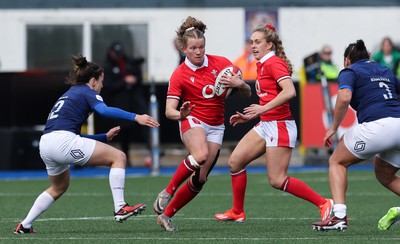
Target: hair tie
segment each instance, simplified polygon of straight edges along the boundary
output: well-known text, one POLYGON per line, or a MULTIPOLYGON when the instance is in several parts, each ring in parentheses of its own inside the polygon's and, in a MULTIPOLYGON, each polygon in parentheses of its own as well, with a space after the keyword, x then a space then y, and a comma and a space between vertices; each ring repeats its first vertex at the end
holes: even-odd
POLYGON ((195 29, 195 27, 190 27, 186 29, 185 32, 187 32, 191 30, 195 29))
POLYGON ((271 29, 269 30, 275 31, 275 27, 269 24, 267 24, 266 23, 265 28, 271 29))

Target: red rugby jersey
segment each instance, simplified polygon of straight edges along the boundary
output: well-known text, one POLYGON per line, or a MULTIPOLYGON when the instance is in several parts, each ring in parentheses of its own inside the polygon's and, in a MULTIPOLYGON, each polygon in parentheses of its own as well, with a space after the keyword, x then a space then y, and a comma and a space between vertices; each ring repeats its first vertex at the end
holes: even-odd
POLYGON ((220 125, 224 123, 225 97, 215 95, 214 85, 216 77, 221 70, 227 66, 232 64, 227 58, 213 55, 206 55, 204 63, 202 67, 198 68, 194 71, 187 64, 187 60, 180 65, 172 74, 169 82, 169 86, 167 94, 167 99, 176 99, 184 101, 189 101, 197 106, 192 110, 191 115, 210 125, 220 125))
MULTIPOLYGON (((282 90, 278 83, 283 79, 290 78, 290 74, 285 61, 280 58, 271 52, 265 56, 262 60, 264 62, 257 62, 257 79, 255 85, 256 92, 259 97, 259 104, 264 105, 274 99, 282 90)), ((261 115, 261 121, 269 121, 280 120, 293 119, 289 106, 289 101, 269 111, 268 111, 261 115)))

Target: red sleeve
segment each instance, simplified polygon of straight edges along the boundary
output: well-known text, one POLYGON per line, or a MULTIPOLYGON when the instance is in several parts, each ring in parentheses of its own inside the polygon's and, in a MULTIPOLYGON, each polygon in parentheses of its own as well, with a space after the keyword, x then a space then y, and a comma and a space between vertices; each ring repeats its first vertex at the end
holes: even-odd
POLYGON ((276 61, 272 62, 270 67, 272 76, 276 82, 278 82, 283 79, 291 77, 288 69, 286 64, 282 59, 278 58, 276 61))
POLYGON ((179 100, 182 94, 182 86, 181 81, 182 73, 180 69, 176 69, 171 76, 167 93, 167 98, 171 98, 179 100))

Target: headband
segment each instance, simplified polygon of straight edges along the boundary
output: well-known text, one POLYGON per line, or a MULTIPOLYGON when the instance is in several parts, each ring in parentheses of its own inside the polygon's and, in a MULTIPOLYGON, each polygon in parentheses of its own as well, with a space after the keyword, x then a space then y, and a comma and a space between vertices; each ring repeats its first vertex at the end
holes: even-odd
POLYGON ((269 29, 273 31, 275 31, 275 27, 269 24, 266 24, 264 27, 269 29))

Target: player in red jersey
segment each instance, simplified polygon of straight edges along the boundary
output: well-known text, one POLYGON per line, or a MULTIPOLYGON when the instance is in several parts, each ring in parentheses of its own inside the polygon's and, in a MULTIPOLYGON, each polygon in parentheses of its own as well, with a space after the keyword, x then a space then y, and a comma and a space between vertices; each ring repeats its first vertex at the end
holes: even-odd
POLYGON ((245 108, 243 113, 238 112, 230 118, 230 123, 234 126, 259 117, 261 121, 242 138, 232 153, 229 159, 233 193, 233 207, 222 214, 214 214, 216 219, 222 221, 229 221, 244 222, 246 218, 244 211, 244 202, 247 179, 246 166, 251 162, 265 153, 268 179, 272 187, 285 191, 310 202, 319 207, 321 218, 325 219, 331 215, 333 200, 323 198, 303 182, 298 179, 287 176, 287 171, 291 156, 292 150, 295 146, 297 135, 297 128, 289 107, 289 100, 297 95, 291 78, 292 66, 285 53, 280 38, 272 25, 266 25, 253 31, 251 38, 251 44, 254 56, 257 61, 257 72, 256 91, 259 98, 259 104, 253 104, 245 108))
MULTIPOLYGON (((224 133, 224 114, 225 98, 224 93, 220 96, 216 95, 214 87, 216 77, 221 70, 232 63, 227 58, 205 54, 205 40, 204 33, 207 26, 201 21, 189 16, 177 31, 178 39, 186 56, 186 60, 174 71, 170 79, 166 105, 166 118, 179 121, 181 139, 189 152, 189 156, 182 161, 166 188, 160 192, 153 205, 155 213, 159 214, 157 221, 166 231, 174 231, 178 230, 171 224, 171 218, 185 205, 199 193, 206 181, 208 175, 217 161, 224 133), (187 178, 187 183, 178 188, 187 178), (178 108, 180 101, 182 101, 182 105, 178 108)), ((226 87, 236 87, 240 95, 244 97, 251 97, 251 88, 236 73, 232 76, 223 76, 221 83, 226 87)))

